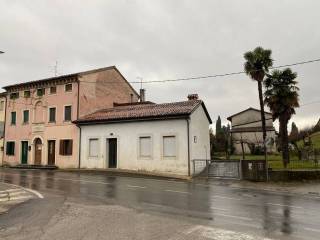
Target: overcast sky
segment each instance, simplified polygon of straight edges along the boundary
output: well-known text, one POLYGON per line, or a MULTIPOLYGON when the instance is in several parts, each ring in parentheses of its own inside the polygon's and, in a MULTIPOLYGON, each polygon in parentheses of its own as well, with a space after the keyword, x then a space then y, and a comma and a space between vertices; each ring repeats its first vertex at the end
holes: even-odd
MULTIPOLYGON (((270 0, 266 1, 246 0, 195 1, 191 0, 158 0, 113 0, 54 1, 34 0, 30 1, 0 0, 0 50, 5 51, 0 57, 0 74, 1 86, 54 76, 53 67, 57 59, 59 74, 65 74, 113 65, 117 67, 129 81, 137 81, 137 77, 143 77, 144 81, 160 80, 225 73, 243 70, 243 53, 258 46, 272 49, 273 53, 274 65, 279 65, 320 58, 320 24, 319 17, 320 1, 310 0, 270 0)), ((258 107, 257 84, 244 75, 171 83, 145 84, 147 99, 158 103, 185 100, 188 93, 197 93, 205 102, 213 121, 220 115, 223 122, 227 123, 226 117, 249 107, 258 107)), ((320 100, 319 83, 320 62, 311 64, 293 67, 298 74, 301 104, 320 100)), ((315 124, 319 116, 320 102, 301 107, 293 119, 299 127, 315 124)), ((135 83, 134 87, 137 91, 140 86, 135 83)))

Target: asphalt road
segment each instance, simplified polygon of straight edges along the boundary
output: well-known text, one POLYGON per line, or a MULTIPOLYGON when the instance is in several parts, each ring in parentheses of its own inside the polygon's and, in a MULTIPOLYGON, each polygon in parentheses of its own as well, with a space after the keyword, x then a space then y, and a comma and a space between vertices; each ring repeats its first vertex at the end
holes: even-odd
POLYGON ((130 239, 217 239, 320 239, 320 198, 297 195, 291 195, 261 190, 252 190, 240 188, 234 188, 216 184, 142 178, 111 176, 106 173, 67 172, 28 170, 0 169, 0 182, 8 183, 35 190, 42 194, 44 198, 35 198, 14 207, 6 214, 0 215, 0 239, 130 239))

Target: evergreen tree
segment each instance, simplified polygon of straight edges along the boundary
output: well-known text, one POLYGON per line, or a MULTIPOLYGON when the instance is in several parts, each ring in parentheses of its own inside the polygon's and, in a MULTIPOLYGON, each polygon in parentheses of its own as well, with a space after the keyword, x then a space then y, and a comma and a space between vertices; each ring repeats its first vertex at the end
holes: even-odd
POLYGON ((216 135, 217 135, 222 132, 221 119, 219 115, 218 118, 216 122, 216 135))
POLYGON ((298 128, 294 122, 292 122, 291 126, 290 141, 294 141, 298 139, 299 133, 299 132, 298 128))

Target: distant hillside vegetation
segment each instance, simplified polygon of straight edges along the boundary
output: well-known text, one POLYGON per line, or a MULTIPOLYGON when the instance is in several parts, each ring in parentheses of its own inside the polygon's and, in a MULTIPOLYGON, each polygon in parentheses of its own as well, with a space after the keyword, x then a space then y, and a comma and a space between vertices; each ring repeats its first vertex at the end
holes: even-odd
MULTIPOLYGON (((315 133, 314 133, 310 136, 311 138, 312 143, 314 147, 315 148, 316 148, 320 149, 320 131, 315 133)), ((298 142, 298 146, 301 147, 303 146, 303 140, 301 140, 298 142)))

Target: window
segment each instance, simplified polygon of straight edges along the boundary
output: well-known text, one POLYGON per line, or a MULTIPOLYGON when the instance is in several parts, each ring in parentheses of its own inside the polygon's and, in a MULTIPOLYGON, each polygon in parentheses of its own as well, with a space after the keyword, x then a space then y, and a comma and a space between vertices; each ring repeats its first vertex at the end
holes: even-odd
POLYGON ((163 139, 163 156, 166 157, 176 157, 176 137, 174 136, 164 136, 163 139))
POLYGON ((72 107, 70 106, 65 106, 64 111, 64 121, 71 121, 72 109, 72 107))
POLYGON ((51 88, 50 86, 50 94, 56 94, 57 90, 56 86, 52 86, 51 88))
POLYGON ((55 107, 51 107, 50 109, 49 107, 49 122, 56 122, 56 108, 55 107))
POLYGON ((26 90, 25 92, 24 90, 24 97, 26 98, 30 98, 31 94, 30 90, 26 90))
POLYGON ((68 156, 72 155, 73 140, 67 139, 69 140, 60 140, 60 155, 68 156))
POLYGON ((11 125, 16 125, 16 112, 11 112, 11 125))
POLYGON ((149 136, 145 136, 143 137, 139 137, 139 150, 140 148, 139 153, 140 157, 149 157, 149 159, 152 155, 152 148, 151 137, 149 136))
POLYGON ((99 149, 99 140, 96 138, 92 139, 89 139, 89 156, 92 157, 98 157, 99 149))
POLYGON ((25 124, 29 123, 29 110, 24 110, 23 113, 23 123, 25 124))
POLYGON ((37 89, 37 96, 41 97, 41 96, 45 95, 45 89, 44 88, 41 88, 37 89))
POLYGON ((71 92, 72 90, 72 84, 70 83, 71 84, 66 84, 65 87, 65 91, 67 92, 71 92))
POLYGON ((6 147, 6 155, 11 155, 11 156, 15 154, 15 142, 7 142, 6 147))
POLYGON ((18 99, 19 97, 19 92, 15 92, 10 94, 10 99, 15 100, 13 99, 18 99))
POLYGON ((4 101, 0 101, 0 111, 3 111, 4 109, 5 102, 4 101))

